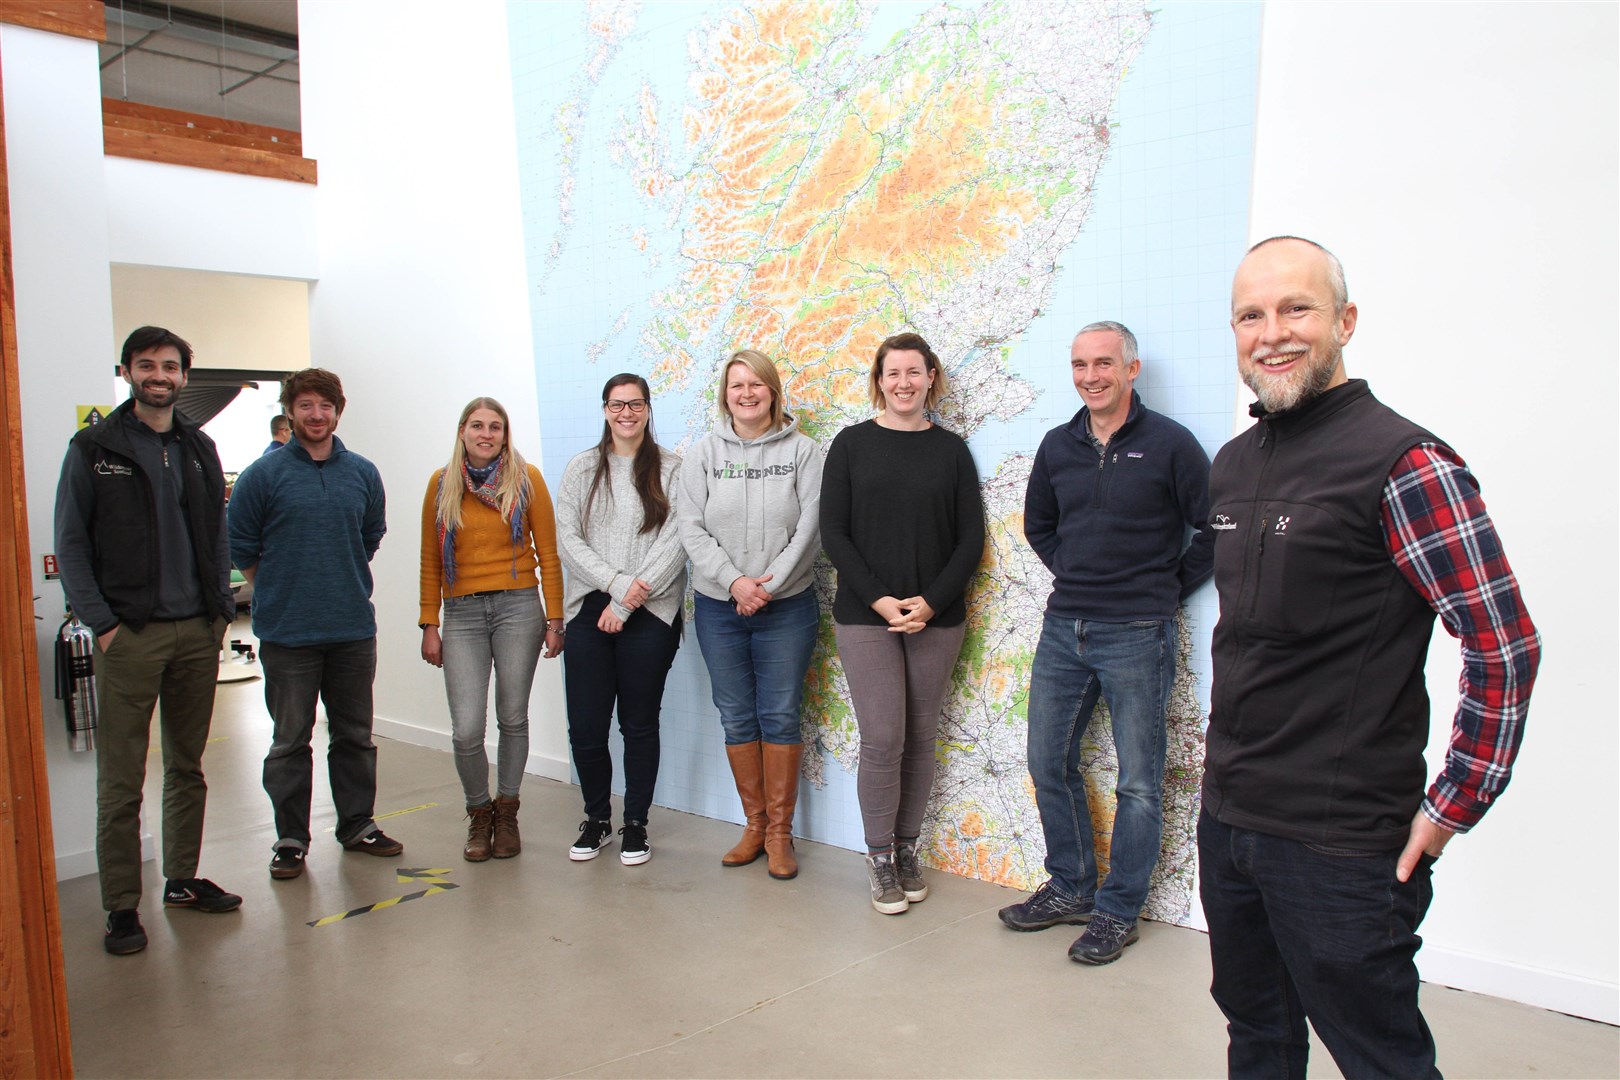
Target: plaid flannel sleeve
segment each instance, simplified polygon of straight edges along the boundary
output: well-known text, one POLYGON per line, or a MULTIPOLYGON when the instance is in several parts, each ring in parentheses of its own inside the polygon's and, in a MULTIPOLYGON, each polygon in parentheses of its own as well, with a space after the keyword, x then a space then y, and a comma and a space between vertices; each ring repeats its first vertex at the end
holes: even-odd
POLYGON ((1437 444, 1423 443, 1409 450, 1394 466, 1383 491, 1382 512, 1387 548, 1398 570, 1436 612, 1446 629, 1460 640, 1463 663, 1459 700, 1444 769, 1429 788, 1421 809, 1433 822, 1460 833, 1475 825, 1508 782, 1520 742, 1540 655, 1540 638, 1522 602, 1518 586, 1474 480, 1462 459, 1437 444))

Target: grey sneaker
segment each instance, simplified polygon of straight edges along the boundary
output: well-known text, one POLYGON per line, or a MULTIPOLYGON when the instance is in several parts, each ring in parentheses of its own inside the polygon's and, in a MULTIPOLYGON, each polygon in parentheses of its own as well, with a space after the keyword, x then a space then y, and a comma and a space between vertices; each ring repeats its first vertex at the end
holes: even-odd
POLYGON ((1027 900, 1000 909, 998 916, 1006 926, 1018 931, 1037 931, 1061 924, 1083 925, 1091 921, 1094 911, 1094 901, 1075 899, 1062 892, 1048 879, 1027 900))
POLYGON ((1119 958, 1125 948, 1140 939, 1136 920, 1124 921, 1100 912, 1095 914, 1084 933, 1071 946, 1069 952, 1070 959, 1076 962, 1093 965, 1101 965, 1110 963, 1119 958))
POLYGON ((928 894, 928 887, 923 878, 918 856, 919 838, 913 838, 909 840, 897 840, 894 855, 897 874, 900 886, 908 902, 917 903, 925 900, 928 894))
POLYGON ((910 904, 899 880, 893 850, 867 854, 866 859, 869 871, 872 906, 880 913, 892 915, 906 912, 910 904))

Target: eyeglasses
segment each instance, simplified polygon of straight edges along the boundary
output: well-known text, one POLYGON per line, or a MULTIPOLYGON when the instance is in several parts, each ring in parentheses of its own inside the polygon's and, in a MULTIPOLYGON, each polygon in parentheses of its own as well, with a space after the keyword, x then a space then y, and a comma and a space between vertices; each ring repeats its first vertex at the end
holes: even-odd
POLYGON ((618 414, 627 409, 633 414, 639 414, 647 410, 649 403, 646 399, 632 399, 628 400, 610 399, 603 403, 607 411, 613 414, 618 414))

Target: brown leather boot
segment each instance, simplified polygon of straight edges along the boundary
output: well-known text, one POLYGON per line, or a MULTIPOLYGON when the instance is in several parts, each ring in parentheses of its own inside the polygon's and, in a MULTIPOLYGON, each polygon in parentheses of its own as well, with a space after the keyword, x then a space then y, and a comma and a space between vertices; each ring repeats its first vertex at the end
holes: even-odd
POLYGON ((777 744, 763 743, 763 754, 767 821, 765 843, 769 874, 774 878, 785 880, 794 878, 799 871, 792 840, 792 825, 796 805, 803 750, 802 744, 777 744))
POLYGON ((766 815, 761 742, 755 741, 725 747, 746 818, 744 833, 738 843, 722 857, 722 865, 728 867, 748 865, 757 860, 764 850, 766 815))
POLYGON ((502 797, 495 798, 493 805, 493 854, 496 859, 515 857, 521 850, 521 842, 517 818, 520 802, 518 797, 502 797))
POLYGON ((491 856, 491 835, 495 809, 494 805, 488 803, 481 806, 469 806, 466 811, 469 821, 467 842, 464 847, 464 859, 470 862, 480 862, 488 860, 491 856))

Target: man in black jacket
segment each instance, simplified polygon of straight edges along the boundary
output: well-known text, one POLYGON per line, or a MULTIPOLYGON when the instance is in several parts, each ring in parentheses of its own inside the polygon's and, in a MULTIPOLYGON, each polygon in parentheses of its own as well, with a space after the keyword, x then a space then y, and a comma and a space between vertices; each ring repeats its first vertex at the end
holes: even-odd
POLYGON ((1087 926, 1068 952, 1074 962, 1096 965, 1114 962, 1138 937, 1137 923, 1160 852, 1167 709, 1178 657, 1177 608, 1211 573, 1212 535, 1205 530, 1209 460, 1190 430, 1145 406, 1132 386, 1140 370, 1136 338, 1123 324, 1109 321, 1084 326, 1071 345, 1071 375, 1083 406, 1070 422, 1047 433, 1037 453, 1025 494, 1025 538, 1055 577, 1032 666, 1028 699, 1028 762, 1046 843, 1048 880, 1027 900, 1000 910, 1000 919, 1013 930, 1032 931, 1066 923, 1087 926), (1086 780, 1081 768, 1080 745, 1099 699, 1108 705, 1118 766, 1108 872, 1100 881, 1086 780))
POLYGON ((197 876, 206 796, 201 760, 210 727, 222 637, 234 612, 224 522, 224 480, 214 442, 174 407, 191 366, 191 346, 169 330, 148 326, 132 332, 123 347, 119 374, 131 385, 131 397, 100 423, 80 430, 70 442, 56 496, 55 543, 66 599, 76 615, 95 633, 99 719, 97 737, 97 858, 104 907, 109 913, 104 945, 112 954, 138 953, 148 942, 137 911, 141 895, 140 813, 153 707, 162 696, 164 795, 162 838, 166 906, 216 912, 235 910, 242 899, 197 876))

